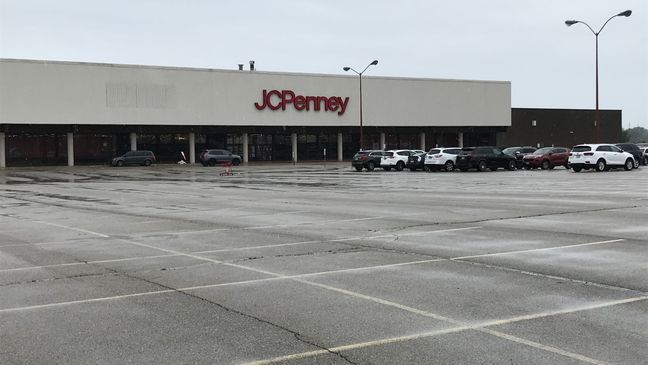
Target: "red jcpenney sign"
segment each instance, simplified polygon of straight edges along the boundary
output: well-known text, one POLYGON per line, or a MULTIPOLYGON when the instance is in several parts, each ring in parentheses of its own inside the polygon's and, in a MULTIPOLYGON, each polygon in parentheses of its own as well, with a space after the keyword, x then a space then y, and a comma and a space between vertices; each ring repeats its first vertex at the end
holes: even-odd
POLYGON ((290 103, 296 110, 301 111, 305 110, 308 111, 312 110, 317 111, 323 110, 327 112, 337 112, 338 116, 344 114, 349 101, 349 97, 344 98, 337 96, 326 97, 324 96, 310 96, 296 95, 294 91, 290 90, 269 90, 264 89, 262 92, 262 97, 260 102, 255 102, 254 105, 259 111, 268 108, 271 110, 285 110, 290 103))

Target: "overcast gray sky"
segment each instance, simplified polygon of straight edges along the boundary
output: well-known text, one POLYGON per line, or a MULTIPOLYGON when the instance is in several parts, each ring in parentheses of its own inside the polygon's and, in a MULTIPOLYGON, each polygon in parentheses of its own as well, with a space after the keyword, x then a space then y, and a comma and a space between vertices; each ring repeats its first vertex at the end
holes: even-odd
POLYGON ((648 0, 475 0, 431 1, 269 0, 105 0, 0 0, 0 57, 74 61, 235 69, 237 64, 255 60, 258 70, 341 74, 343 65, 361 69, 375 58, 380 63, 368 71, 367 75, 512 81, 512 106, 536 108, 595 108, 595 37, 583 24, 565 27, 565 19, 583 20, 597 31, 609 17, 627 9, 633 10, 632 16, 612 19, 599 36, 600 108, 623 109, 623 127, 648 126, 648 0))

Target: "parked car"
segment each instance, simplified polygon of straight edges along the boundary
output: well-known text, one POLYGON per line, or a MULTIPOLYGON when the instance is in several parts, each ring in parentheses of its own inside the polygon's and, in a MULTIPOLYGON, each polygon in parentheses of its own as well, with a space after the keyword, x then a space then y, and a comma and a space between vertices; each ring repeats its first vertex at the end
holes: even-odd
POLYGON ((552 169, 556 166, 563 166, 568 169, 569 149, 564 147, 544 147, 537 150, 530 154, 524 155, 523 160, 525 169, 534 169, 539 167, 544 170, 548 169, 552 169))
POLYGON ((421 152, 423 153, 414 153, 409 156, 407 161, 406 166, 410 171, 415 171, 418 169, 423 169, 426 157, 426 152, 421 152))
POLYGON ((634 168, 638 168, 640 164, 641 165, 645 165, 644 160, 644 154, 640 147, 633 143, 619 143, 615 145, 620 148, 624 151, 629 153, 633 155, 635 161, 634 168))
POLYGON ((229 163, 235 166, 237 166, 241 163, 242 159, 239 155, 233 154, 230 151, 222 149, 207 149, 202 151, 200 157, 200 161, 203 166, 214 166, 218 164, 229 163))
POLYGON ((462 151, 457 155, 456 166, 460 171, 467 171, 470 169, 476 169, 479 171, 485 171, 488 169, 495 171, 499 168, 505 168, 511 171, 516 169, 516 158, 510 155, 503 153, 499 148, 488 146, 486 147, 474 147, 462 148, 462 151))
POLYGON ((373 171, 376 167, 380 167, 381 160, 385 152, 381 150, 366 150, 364 151, 360 151, 355 154, 352 159, 352 166, 358 171, 362 171, 363 168, 369 171, 373 171))
POLYGON ((509 147, 502 150, 503 153, 510 155, 516 158, 516 168, 522 168, 524 164, 523 157, 536 151, 536 147, 526 146, 521 147, 509 147))
POLYGON ((643 155, 643 163, 644 165, 648 165, 648 147, 639 147, 642 149, 643 155))
POLYGON ((598 171, 606 171, 612 168, 622 167, 626 170, 632 170, 634 167, 634 158, 630 153, 625 152, 615 145, 607 144, 583 144, 572 147, 569 157, 569 165, 575 172, 579 172, 583 169, 588 170, 593 167, 598 171))
POLYGON ((136 150, 127 152, 121 156, 116 157, 112 159, 111 164, 113 166, 136 165, 150 166, 152 164, 156 162, 156 157, 152 151, 144 150, 136 150))
POLYGON ((424 167, 425 171, 430 171, 442 169, 449 172, 454 170, 455 168, 457 156, 462 150, 460 147, 452 147, 448 148, 435 148, 430 150, 425 158, 424 167))
POLYGON ((385 152, 382 158, 380 165, 386 171, 390 171, 393 167, 398 171, 402 171, 406 165, 408 158, 413 152, 410 150, 391 150, 385 152))

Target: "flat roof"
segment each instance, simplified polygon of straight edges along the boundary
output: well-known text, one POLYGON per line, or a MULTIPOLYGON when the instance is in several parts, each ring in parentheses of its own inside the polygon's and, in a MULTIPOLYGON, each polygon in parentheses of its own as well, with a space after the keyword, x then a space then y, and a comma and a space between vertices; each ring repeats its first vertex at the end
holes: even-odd
MULTIPOLYGON (((231 73, 242 73, 242 72, 272 75, 303 76, 342 78, 354 78, 358 76, 354 75, 311 73, 289 72, 249 70, 206 68, 171 66, 149 65, 124 64, 89 62, 48 60, 24 59, 0 58, 0 62, 33 63, 42 64, 72 65, 123 68, 150 69, 181 71, 193 71, 208 72, 231 73)), ((391 80, 422 81, 453 82, 482 83, 511 84, 511 81, 481 80, 457 79, 427 78, 413 77, 378 76, 362 76, 365 78, 391 80)))

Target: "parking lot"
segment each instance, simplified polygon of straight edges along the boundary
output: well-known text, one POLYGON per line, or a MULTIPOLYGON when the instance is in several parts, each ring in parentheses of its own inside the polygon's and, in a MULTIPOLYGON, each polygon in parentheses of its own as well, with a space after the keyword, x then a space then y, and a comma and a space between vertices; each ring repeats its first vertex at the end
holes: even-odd
POLYGON ((220 176, 221 168, 183 165, 118 168, 104 166, 15 168, 0 170, 0 363, 121 364, 126 363, 299 364, 648 364, 648 169, 574 172, 565 169, 485 172, 355 172, 348 163, 302 163, 235 166, 233 176, 220 176))

